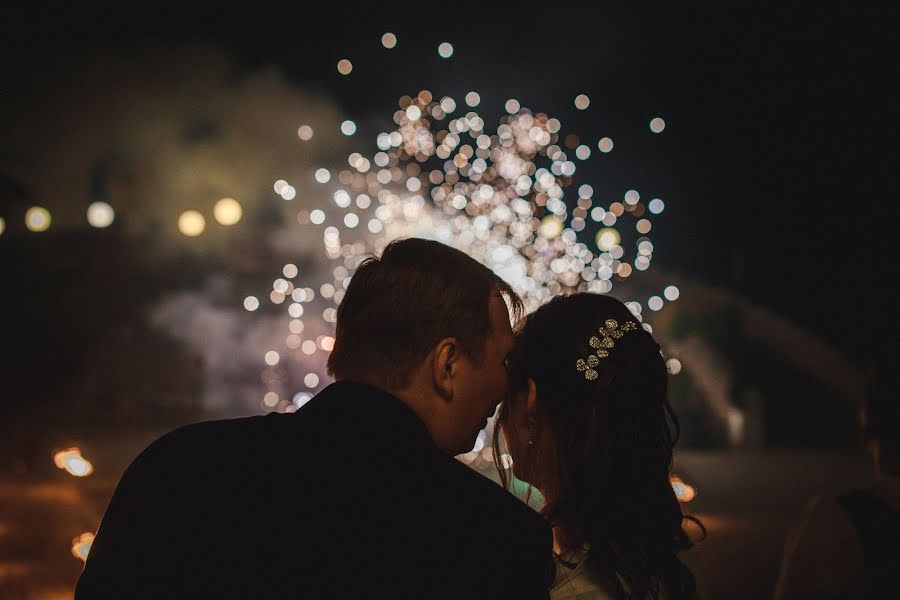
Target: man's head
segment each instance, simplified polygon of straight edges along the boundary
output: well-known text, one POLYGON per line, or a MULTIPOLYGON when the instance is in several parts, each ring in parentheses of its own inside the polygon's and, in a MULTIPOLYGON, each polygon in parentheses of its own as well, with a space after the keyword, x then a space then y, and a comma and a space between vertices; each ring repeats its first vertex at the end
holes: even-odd
POLYGON ((480 429, 508 391, 506 359, 514 344, 509 306, 518 319, 522 311, 521 301, 510 286, 485 267, 462 252, 433 241, 412 238, 390 243, 379 258, 367 258, 357 269, 338 310, 335 344, 328 362, 328 371, 335 379, 366 382, 390 392, 405 401, 422 418, 436 444, 451 455, 470 450, 480 429))

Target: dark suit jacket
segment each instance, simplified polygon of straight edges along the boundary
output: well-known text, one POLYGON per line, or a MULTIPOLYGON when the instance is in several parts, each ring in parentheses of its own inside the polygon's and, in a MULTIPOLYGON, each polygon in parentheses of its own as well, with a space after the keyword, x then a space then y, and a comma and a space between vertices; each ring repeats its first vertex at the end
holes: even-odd
POLYGON ((168 433, 145 449, 127 469, 109 505, 77 587, 76 600, 107 598, 212 598, 545 598, 552 578, 551 533, 542 518, 504 489, 438 450, 424 425, 404 403, 384 391, 360 383, 333 383, 294 414, 280 414, 194 424, 168 433))

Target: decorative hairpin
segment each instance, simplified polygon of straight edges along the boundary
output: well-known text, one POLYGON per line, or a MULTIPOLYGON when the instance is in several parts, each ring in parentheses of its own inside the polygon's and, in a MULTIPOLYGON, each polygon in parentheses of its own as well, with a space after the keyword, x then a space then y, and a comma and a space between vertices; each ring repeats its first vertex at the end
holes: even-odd
POLYGON ((597 379, 598 374, 594 367, 598 366, 600 359, 608 358, 610 349, 614 347, 616 340, 621 338, 626 332, 637 330, 637 325, 632 321, 627 321, 621 325, 614 319, 607 319, 602 327, 598 329, 598 335, 592 336, 589 340, 589 345, 597 351, 584 358, 577 359, 576 368, 578 372, 583 372, 585 379, 590 381, 597 379))

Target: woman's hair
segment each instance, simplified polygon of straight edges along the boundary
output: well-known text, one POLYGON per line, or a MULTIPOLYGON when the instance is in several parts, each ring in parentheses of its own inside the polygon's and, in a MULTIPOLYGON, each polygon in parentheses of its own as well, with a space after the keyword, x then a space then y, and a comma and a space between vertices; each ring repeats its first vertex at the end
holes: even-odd
POLYGON ((504 485, 508 477, 501 464, 500 431, 507 437, 511 448, 525 449, 525 456, 513 456, 519 476, 542 491, 546 503, 542 511, 561 536, 562 551, 588 547, 587 568, 596 572, 616 571, 628 584, 633 598, 694 598, 696 587, 692 572, 676 557, 678 552, 693 546, 681 524, 684 518, 669 479, 673 448, 679 433, 678 423, 667 397, 667 370, 658 345, 620 301, 608 296, 583 293, 555 298, 527 317, 517 336, 517 344, 511 359, 511 394, 498 413, 494 453, 504 485), (524 445, 510 425, 511 405, 522 401, 529 377, 536 383, 537 428, 534 445, 524 445), (615 320, 622 337, 608 336, 611 348, 603 348, 601 328, 608 328, 607 320, 615 320), (604 351, 609 355, 589 363, 596 364, 589 374, 583 361, 604 351))

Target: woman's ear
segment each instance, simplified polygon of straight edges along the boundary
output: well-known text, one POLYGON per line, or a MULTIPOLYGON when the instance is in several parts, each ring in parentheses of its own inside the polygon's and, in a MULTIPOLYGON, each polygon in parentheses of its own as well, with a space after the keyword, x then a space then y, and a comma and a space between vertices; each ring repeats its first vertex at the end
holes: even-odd
POLYGON ((433 352, 432 369, 432 376, 434 388, 437 392, 444 400, 449 401, 453 399, 453 376, 457 367, 457 362, 459 355, 458 341, 454 338, 444 338, 438 342, 433 352))

